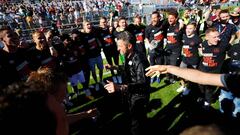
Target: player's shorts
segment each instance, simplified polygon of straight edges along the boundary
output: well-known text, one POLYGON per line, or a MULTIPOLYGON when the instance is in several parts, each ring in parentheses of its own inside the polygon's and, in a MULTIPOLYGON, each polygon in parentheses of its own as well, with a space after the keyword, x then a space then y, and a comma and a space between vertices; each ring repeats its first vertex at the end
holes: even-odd
POLYGON ((103 70, 104 66, 103 65, 103 61, 101 56, 99 56, 95 58, 90 58, 88 61, 89 66, 91 71, 95 71, 95 64, 97 64, 98 69, 103 70))
POLYGON ((77 86, 78 83, 84 83, 85 81, 85 79, 83 71, 78 72, 80 73, 75 74, 70 77, 69 76, 69 81, 70 81, 72 86, 77 86))

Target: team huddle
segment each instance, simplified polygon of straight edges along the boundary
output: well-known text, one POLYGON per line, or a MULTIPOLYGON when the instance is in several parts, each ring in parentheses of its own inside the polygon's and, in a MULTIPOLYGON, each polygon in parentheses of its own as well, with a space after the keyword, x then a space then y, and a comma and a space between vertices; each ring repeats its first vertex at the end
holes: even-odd
MULTIPOLYGON (((75 29, 68 33, 59 34, 57 31, 51 30, 45 33, 41 31, 36 31, 32 33, 32 38, 33 44, 26 45, 19 41, 19 37, 16 32, 8 28, 2 28, 0 31, 0 40, 3 46, 0 50, 0 89, 5 88, 15 82, 29 80, 29 77, 33 71, 41 72, 42 69, 48 68, 65 73, 71 86, 75 93, 79 94, 78 85, 80 82, 83 87, 83 91, 89 99, 91 95, 89 83, 91 73, 94 80, 94 90, 99 91, 99 85, 102 85, 110 93, 117 91, 126 97, 126 101, 128 105, 128 112, 131 117, 131 134, 141 134, 146 118, 146 106, 150 95, 148 90, 151 83, 160 82, 164 77, 167 84, 173 84, 179 79, 172 74, 158 75, 151 78, 145 76, 145 69, 151 65, 169 65, 178 66, 182 68, 192 68, 209 73, 220 73, 239 72, 240 67, 239 22, 239 14, 237 22, 232 20, 233 23, 229 23, 230 15, 227 10, 221 10, 218 14, 218 19, 209 19, 213 22, 205 24, 203 31, 200 31, 200 24, 199 20, 189 20, 179 19, 178 11, 170 11, 165 19, 158 11, 154 11, 151 15, 151 24, 146 26, 142 24, 141 16, 137 15, 135 16, 132 24, 128 25, 126 18, 120 17, 110 25, 107 18, 103 17, 99 18, 99 26, 95 27, 88 21, 83 21, 82 29, 75 29), (112 79, 105 82, 103 80, 103 74, 104 68, 110 70, 112 79), (103 65, 103 58, 101 52, 102 50, 108 64, 103 65), (205 34, 205 38, 200 36, 201 32, 205 34), (95 66, 100 70, 97 73, 95 66)), ((199 98, 202 102, 204 107, 208 108, 211 104, 216 87, 205 85, 199 85, 200 93, 199 98)), ((186 80, 181 80, 181 86, 177 91, 187 95, 191 89, 192 84, 186 80)), ((238 116, 240 106, 238 104, 239 101, 238 94, 234 93, 231 96, 236 109, 232 112, 234 117, 238 116)), ((220 101, 229 98, 229 90, 221 89, 220 101)))

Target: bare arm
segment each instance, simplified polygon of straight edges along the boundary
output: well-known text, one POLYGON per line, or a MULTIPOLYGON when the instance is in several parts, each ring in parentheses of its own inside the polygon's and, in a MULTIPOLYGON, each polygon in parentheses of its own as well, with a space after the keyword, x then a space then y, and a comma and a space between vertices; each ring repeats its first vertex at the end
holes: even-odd
POLYGON ((221 81, 221 74, 217 74, 205 73, 198 70, 192 69, 186 69, 172 66, 169 66, 168 70, 167 68, 167 72, 175 75, 190 81, 193 82, 205 85, 222 86, 223 86, 222 82, 221 81))
POLYGON ((190 81, 193 82, 205 85, 219 86, 223 86, 222 82, 221 81, 221 74, 216 74, 206 73, 199 71, 195 69, 190 69, 182 68, 174 66, 166 65, 157 65, 153 66, 148 67, 150 68, 145 69, 149 71, 145 74, 148 76, 153 76, 157 73, 169 73, 185 79, 190 81))

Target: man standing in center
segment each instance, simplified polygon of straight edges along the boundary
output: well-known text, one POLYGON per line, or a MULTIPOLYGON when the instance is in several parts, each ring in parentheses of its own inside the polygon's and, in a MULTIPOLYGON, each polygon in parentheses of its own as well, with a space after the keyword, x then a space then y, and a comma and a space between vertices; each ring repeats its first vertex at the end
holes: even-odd
MULTIPOLYGON (((133 37, 129 32, 125 31, 118 35, 117 39, 118 51, 120 51, 120 53, 124 55, 125 59, 124 66, 122 71, 123 73, 123 81, 122 85, 113 83, 114 82, 107 81, 107 84, 104 86, 106 90, 110 93, 118 92, 122 95, 123 103, 126 103, 126 108, 130 121, 131 134, 134 135, 140 135, 145 134, 143 130, 146 128, 146 123, 145 123, 147 118, 146 115, 147 111, 146 108, 149 100, 149 96, 150 80, 149 78, 145 76, 145 69, 149 64, 147 59, 146 56, 141 53, 139 54, 135 52, 134 51, 134 44, 135 42, 133 37)), ((116 69, 119 67, 116 67, 109 65, 104 66, 108 69, 116 69)))

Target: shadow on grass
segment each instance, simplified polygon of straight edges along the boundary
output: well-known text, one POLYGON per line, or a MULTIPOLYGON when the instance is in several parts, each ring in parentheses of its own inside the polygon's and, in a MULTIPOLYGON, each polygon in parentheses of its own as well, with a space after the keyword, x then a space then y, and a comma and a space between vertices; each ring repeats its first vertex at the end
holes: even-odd
POLYGON ((149 134, 156 135, 157 132, 157 134, 170 135, 177 135, 185 129, 192 126, 197 125, 203 125, 207 124, 216 123, 216 125, 218 120, 220 116, 220 115, 218 111, 212 108, 207 109, 207 110, 203 109, 201 105, 197 103, 195 98, 194 95, 183 96, 180 94, 173 99, 162 109, 152 118, 149 119, 149 134))
POLYGON ((166 84, 165 82, 165 84, 159 87, 151 87, 150 92, 152 93, 160 90, 164 88, 170 84, 166 84))
MULTIPOLYGON (((192 126, 197 125, 217 124, 227 135, 240 135, 239 125, 239 121, 235 119, 230 119, 225 117, 216 110, 212 108, 207 109, 209 110, 204 110, 200 104, 196 102, 196 100, 198 93, 192 92, 187 96, 178 95, 173 99, 165 106, 153 117, 149 118, 147 130, 149 135, 177 135, 185 129, 192 126)), ((76 112, 89 108, 96 107, 99 109, 100 115, 96 121, 89 119, 82 121, 71 126, 71 134, 74 133, 82 135, 100 134, 109 135, 128 135, 129 127, 127 120, 124 113, 122 113, 122 106, 119 97, 119 95, 106 93, 106 92, 102 86, 100 91, 96 92, 92 89, 95 99, 101 98, 95 102, 90 101, 84 97, 84 95, 78 97, 74 102, 76 105, 92 102, 76 112), (84 127, 80 127, 81 124, 84 127)), ((152 99, 149 104, 148 109, 149 113, 152 109, 159 109, 162 105, 162 101, 159 99, 152 99)), ((153 91, 157 91, 167 86, 167 84, 163 84, 165 85, 153 89, 153 91)))
POLYGON ((162 105, 162 101, 159 99, 153 99, 149 102, 148 107, 148 112, 152 112, 150 111, 155 110, 161 107, 162 105))

